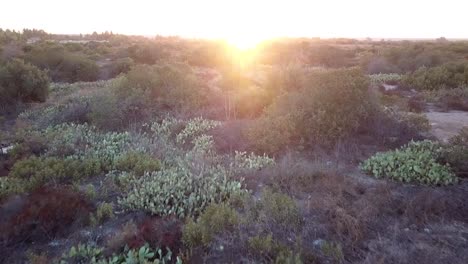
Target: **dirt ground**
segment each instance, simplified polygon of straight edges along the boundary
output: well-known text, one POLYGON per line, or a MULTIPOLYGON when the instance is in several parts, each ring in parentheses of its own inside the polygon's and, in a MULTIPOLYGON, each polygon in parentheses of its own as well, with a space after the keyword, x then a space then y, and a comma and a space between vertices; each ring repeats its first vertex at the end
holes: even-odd
POLYGON ((468 112, 460 111, 438 112, 434 111, 426 113, 428 119, 432 127, 431 131, 433 135, 437 137, 440 141, 447 141, 451 137, 455 136, 464 126, 468 126, 468 112))

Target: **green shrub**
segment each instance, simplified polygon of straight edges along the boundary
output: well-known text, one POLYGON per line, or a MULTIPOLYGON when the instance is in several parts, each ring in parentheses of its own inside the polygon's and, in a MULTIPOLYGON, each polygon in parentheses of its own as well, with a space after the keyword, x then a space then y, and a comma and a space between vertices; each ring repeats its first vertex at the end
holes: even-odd
POLYGON ((468 85, 468 63, 449 63, 443 65, 431 68, 422 67, 410 74, 406 75, 403 79, 403 83, 405 86, 419 90, 434 90, 450 88, 456 88, 466 86, 468 85))
POLYGON ((121 98, 126 98, 131 96, 135 93, 144 94, 146 99, 146 107, 152 107, 167 108, 183 110, 192 110, 201 106, 205 103, 206 99, 207 91, 200 81, 197 78, 190 67, 186 65, 166 64, 164 65, 156 65, 152 66, 144 65, 138 65, 133 68, 125 75, 119 78, 115 88, 117 96, 121 98))
POLYGON ((235 151, 234 160, 231 164, 231 167, 235 168, 236 169, 258 170, 263 168, 274 164, 275 163, 274 159, 271 158, 266 155, 260 156, 255 155, 254 153, 250 153, 248 156, 246 152, 243 152, 235 151))
POLYGON ((368 92, 368 80, 359 69, 349 69, 322 71, 313 72, 306 83, 303 89, 296 92, 290 92, 278 98, 275 103, 268 108, 264 116, 248 133, 254 146, 260 150, 276 150, 293 145, 306 144, 311 146, 318 144, 326 146, 334 145, 338 141, 348 136, 353 135, 366 120, 375 107, 368 92))
POLYGON ((413 131, 422 132, 426 132, 430 130, 431 126, 425 114, 421 114, 409 112, 405 113, 404 112, 402 113, 398 113, 397 117, 398 121, 407 125, 407 128, 413 131))
POLYGON ((62 124, 56 126, 50 127, 43 131, 44 137, 47 139, 49 148, 45 155, 50 156, 69 157, 75 159, 87 159, 98 160, 106 170, 112 169, 114 162, 120 155, 124 153, 129 146, 130 140, 129 132, 124 132, 120 133, 114 132, 103 133, 97 130, 94 126, 90 126, 86 124, 62 124))
POLYGON ((135 210, 143 210, 156 215, 175 215, 182 218, 188 216, 198 215, 211 203, 221 202, 228 199, 232 195, 242 191, 240 182, 234 181, 227 179, 225 170, 219 166, 201 171, 199 175, 195 175, 183 168, 171 168, 156 172, 148 173, 139 179, 134 180, 132 189, 120 202, 125 208, 135 210))
POLYGON ((42 69, 47 70, 51 79, 57 82, 66 82, 89 81, 94 81, 98 79, 99 75, 99 68, 95 61, 89 59, 84 55, 67 51, 63 46, 55 43, 46 43, 43 45, 35 45, 31 51, 25 54, 25 60, 33 64, 42 69))
POLYGON ((198 216, 209 204, 227 201, 231 196, 246 192, 242 188, 242 174, 246 172, 259 169, 273 163, 272 159, 266 156, 258 157, 252 154, 239 153, 235 156, 229 155, 218 155, 214 149, 213 137, 203 134, 220 122, 197 118, 186 121, 168 118, 160 123, 149 124, 150 132, 140 135, 140 140, 143 144, 134 147, 142 151, 149 148, 157 147, 158 151, 164 155, 164 168, 160 171, 146 173, 143 177, 137 178, 125 173, 123 178, 117 175, 109 175, 125 186, 130 185, 128 193, 119 201, 126 209, 135 210, 141 210, 158 215, 175 215, 182 218, 188 216, 198 216))
POLYGON ((91 222, 93 226, 95 226, 104 222, 105 220, 110 219, 114 217, 113 204, 111 203, 103 202, 98 206, 95 214, 91 214, 90 219, 91 222))
POLYGON ((249 260, 256 263, 270 262, 278 259, 280 263, 295 263, 297 262, 287 262, 294 259, 300 262, 301 258, 301 243, 300 232, 304 222, 298 207, 293 199, 283 194, 265 190, 260 198, 247 194, 240 196, 232 196, 240 203, 235 210, 232 206, 233 200, 228 204, 212 204, 204 211, 196 221, 189 219, 183 229, 183 242, 190 249, 202 246, 205 249, 216 249, 209 252, 215 256, 220 257, 228 251, 223 251, 224 246, 229 246, 229 252, 236 252, 234 256, 248 252, 249 260), (280 261, 282 259, 286 262, 280 261))
POLYGON ((326 241, 321 245, 321 249, 325 255, 332 258, 336 263, 340 263, 343 262, 344 258, 343 250, 340 244, 335 243, 326 241))
POLYGON ((247 131, 247 135, 253 146, 258 152, 265 153, 276 153, 288 146, 293 146, 298 143, 296 137, 297 126, 294 121, 294 117, 291 115, 282 115, 284 116, 270 117, 270 116, 258 119, 247 131))
POLYGON ((78 159, 61 159, 53 157, 38 157, 32 156, 32 157, 16 162, 9 173, 9 177, 24 180, 29 187, 33 188, 43 184, 51 182, 55 183, 72 182, 87 178, 87 177, 96 176, 104 172, 103 164, 99 160, 91 159, 86 159, 82 160, 78 159))
POLYGON ((24 192, 26 187, 26 182, 21 179, 19 179, 11 177, 0 177, 0 201, 4 198, 14 194, 18 194, 24 192))
POLYGON ((251 237, 250 237, 248 241, 249 247, 254 253, 258 254, 267 255, 272 253, 274 249, 275 245, 275 242, 271 234, 267 234, 269 235, 263 236, 259 235, 251 237))
POLYGON ((261 198, 258 202, 257 209, 259 213, 257 221, 261 221, 274 224, 278 226, 295 228, 299 228, 303 225, 303 220, 299 208, 294 200, 285 194, 274 192, 268 189, 263 191, 261 198))
POLYGON ((405 146, 397 150, 384 153, 378 153, 364 162, 360 167, 366 172, 378 178, 388 178, 408 183, 416 183, 440 185, 445 185, 457 182, 457 178, 449 166, 437 162, 441 159, 443 148, 439 145, 430 141, 423 141, 421 142, 412 142, 405 146))
POLYGON ((49 79, 45 72, 30 64, 18 59, 10 61, 3 65, 0 65, 0 104, 11 104, 20 101, 24 102, 37 101, 44 102, 48 97, 49 79))
POLYGON ((428 91, 424 91, 423 95, 425 100, 440 106, 444 109, 449 110, 455 110, 468 111, 468 87, 457 87, 459 88, 444 89, 432 90, 428 91))
POLYGON ((153 158, 151 155, 143 153, 133 152, 129 152, 119 157, 115 162, 115 169, 128 172, 133 172, 137 176, 143 176, 145 172, 152 172, 160 170, 161 164, 159 160, 153 158))
POLYGON ((301 258, 301 255, 298 253, 294 253, 291 251, 287 251, 285 252, 280 252, 278 256, 275 259, 274 263, 277 264, 302 264, 304 263, 301 258))
POLYGON ((182 240, 183 239, 185 245, 191 248, 199 246, 208 246, 212 241, 215 235, 225 232, 237 225, 239 221, 239 217, 236 211, 225 204, 212 204, 206 208, 195 223, 191 218, 184 227, 182 240))
POLYGON ((127 73, 135 64, 132 58, 127 57, 125 58, 121 58, 114 61, 111 66, 110 73, 111 76, 116 76, 122 73, 127 73))
POLYGON ((69 252, 66 253, 62 255, 60 263, 62 264, 69 263, 95 263, 98 257, 102 256, 103 254, 103 249, 95 246, 83 244, 78 244, 76 247, 74 246, 70 248, 69 252))
POLYGON ((99 247, 87 244, 78 244, 76 247, 74 246, 67 252, 63 254, 58 263, 63 264, 71 263, 111 264, 126 264, 130 263, 139 264, 153 263, 162 264, 167 264, 171 263, 182 264, 181 258, 177 257, 174 260, 170 249, 166 248, 164 254, 161 248, 152 249, 147 244, 137 249, 130 249, 127 247, 121 252, 115 253, 110 257, 104 256, 104 249, 99 247))
POLYGON ((385 84, 393 84, 393 85, 397 84, 401 81, 402 77, 402 75, 394 73, 386 74, 381 73, 379 74, 373 74, 369 75, 370 80, 372 84, 376 85, 385 84))
POLYGON ((89 200, 93 200, 96 199, 97 195, 96 188, 91 184, 87 184, 84 189, 84 193, 89 200))

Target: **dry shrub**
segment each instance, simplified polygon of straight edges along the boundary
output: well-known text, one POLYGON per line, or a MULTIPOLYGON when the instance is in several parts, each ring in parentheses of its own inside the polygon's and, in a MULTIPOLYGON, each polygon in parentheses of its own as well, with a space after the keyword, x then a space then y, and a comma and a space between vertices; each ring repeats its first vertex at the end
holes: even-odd
POLYGON ((228 121, 224 122, 221 126, 216 127, 208 133, 213 136, 215 146, 217 151, 221 153, 228 153, 236 151, 247 151, 249 146, 248 141, 245 134, 247 127, 253 122, 249 120, 235 120, 233 121, 228 121))
POLYGON ((44 187, 37 190, 30 194, 19 212, 14 215, 0 227, 3 242, 7 245, 11 245, 21 242, 35 242, 46 241, 58 236, 62 236, 72 231, 74 227, 80 226, 87 222, 89 214, 92 210, 92 206, 89 202, 85 200, 84 196, 68 188, 61 187, 53 188, 44 187))
POLYGON ((181 230, 182 225, 181 221, 173 217, 167 217, 163 218, 157 217, 146 217, 136 225, 134 222, 129 222, 124 225, 119 232, 108 240, 107 244, 110 251, 117 251, 123 249, 126 245, 130 248, 139 248, 147 243, 155 247, 165 248, 168 247, 175 254, 179 251, 181 244, 182 231, 181 230))
POLYGON ((447 207, 447 201, 443 195, 432 190, 423 190, 414 195, 404 206, 404 215, 409 218, 410 222, 418 224, 422 224, 426 223, 431 219, 437 218, 443 216, 442 214, 444 213, 447 207))
POLYGON ((404 203, 402 210, 410 223, 414 223, 420 225, 436 221, 451 221, 456 220, 468 223, 468 205, 466 202, 468 195, 466 192, 466 186, 452 186, 447 188, 444 191, 424 188, 416 192, 411 194, 411 197, 408 202, 404 203))
POLYGON ((329 216, 330 222, 334 230, 341 240, 350 240, 353 242, 357 242, 361 240, 364 236, 365 228, 360 220, 353 216, 348 213, 345 209, 338 207, 334 208, 336 209, 330 211, 329 216))
POLYGON ((274 189, 279 189, 283 192, 296 196, 300 196, 313 193, 315 191, 324 191, 325 185, 328 185, 330 191, 336 192, 340 185, 335 182, 344 180, 337 167, 332 161, 322 161, 319 159, 311 161, 303 157, 291 154, 288 154, 277 161, 275 165, 266 169, 263 171, 256 174, 256 177, 261 177, 261 175, 265 175, 269 177, 269 183, 274 189))
POLYGON ((121 250, 126 244, 126 242, 129 238, 137 235, 138 231, 138 229, 136 225, 133 221, 129 221, 122 226, 120 230, 115 233, 115 235, 114 235, 107 240, 107 247, 108 251, 112 252, 116 252, 121 250))

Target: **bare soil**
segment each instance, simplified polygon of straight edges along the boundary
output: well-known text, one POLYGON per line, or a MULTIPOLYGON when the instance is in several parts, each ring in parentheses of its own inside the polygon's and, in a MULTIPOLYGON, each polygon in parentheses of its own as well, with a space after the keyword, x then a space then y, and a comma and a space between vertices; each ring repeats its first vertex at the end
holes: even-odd
POLYGON ((463 111, 459 111, 439 112, 434 111, 426 113, 428 119, 431 125, 431 131, 433 135, 442 141, 446 141, 450 138, 458 134, 458 133, 464 126, 468 126, 468 112, 463 111))

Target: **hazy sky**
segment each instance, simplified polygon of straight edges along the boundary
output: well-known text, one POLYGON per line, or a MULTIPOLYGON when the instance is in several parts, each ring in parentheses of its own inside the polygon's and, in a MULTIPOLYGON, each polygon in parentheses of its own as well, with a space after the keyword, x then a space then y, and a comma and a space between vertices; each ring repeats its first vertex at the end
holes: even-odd
POLYGON ((90 33, 94 31, 101 32, 107 30, 125 34, 164 35, 177 35, 193 37, 209 37, 218 38, 238 36, 254 38, 264 38, 285 36, 326 37, 374 37, 431 38, 443 36, 451 38, 468 38, 468 0, 320 0, 299 1, 295 0, 237 0, 233 1, 213 0, 167 0, 163 1, 135 0, 1 0, 0 27, 9 29, 38 28, 54 33, 90 33))

